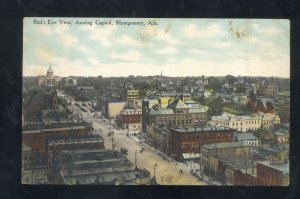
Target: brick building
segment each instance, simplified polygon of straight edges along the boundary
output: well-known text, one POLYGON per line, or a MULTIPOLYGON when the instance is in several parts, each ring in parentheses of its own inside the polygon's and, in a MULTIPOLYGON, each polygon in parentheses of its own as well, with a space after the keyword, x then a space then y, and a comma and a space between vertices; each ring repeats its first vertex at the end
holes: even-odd
POLYGON ((22 144, 24 144, 31 148, 33 152, 34 151, 41 153, 41 155, 45 157, 46 147, 46 140, 51 137, 64 136, 86 136, 92 131, 93 127, 87 124, 82 123, 80 124, 74 124, 72 127, 70 123, 68 126, 67 126, 60 124, 60 126, 53 127, 49 126, 49 127, 44 126, 39 129, 27 129, 22 131, 22 144))
POLYGON ((258 181, 264 185, 277 186, 288 186, 289 184, 289 163, 288 161, 282 162, 259 161, 257 163, 257 175, 258 181))
MULTIPOLYGON (((252 157, 253 147, 252 145, 246 143, 240 142, 220 142, 222 143, 208 144, 201 147, 201 152, 200 156, 201 160, 201 170, 203 170, 206 174, 213 175, 219 170, 219 172, 224 173, 224 169, 221 169, 220 165, 220 160, 226 165, 227 163, 227 166, 231 164, 231 167, 235 167, 237 166, 241 168, 243 165, 243 167, 247 166, 242 164, 251 157, 252 157), (236 159, 240 157, 244 157, 243 161, 238 160, 236 159)), ((233 184, 233 177, 234 169, 228 169, 226 166, 226 172, 232 173, 230 174, 226 174, 227 177, 231 175, 231 180, 228 181, 233 184)))
POLYGON ((169 104, 167 108, 161 108, 157 106, 157 107, 151 109, 149 113, 149 120, 148 125, 158 127, 162 126, 177 127, 198 126, 207 124, 207 108, 193 101, 188 101, 191 103, 184 102, 180 99, 176 99, 175 101, 170 104, 169 104))
POLYGON ((169 146, 170 154, 176 158, 176 159, 181 160, 184 153, 200 153, 201 146, 208 144, 227 142, 233 142, 233 136, 234 130, 229 128, 221 127, 216 127, 210 126, 212 127, 184 128, 170 128, 169 146))
POLYGON ((23 94, 23 105, 22 103, 23 111, 24 121, 39 121, 42 116, 42 110, 45 110, 56 109, 58 105, 57 95, 57 91, 53 90, 47 91, 41 88, 40 88, 36 90, 28 91, 28 93, 23 94))
POLYGON ((125 129, 127 129, 130 131, 139 131, 141 127, 141 125, 142 109, 138 108, 127 108, 123 110, 122 110, 120 114, 117 117, 117 121, 118 125, 125 129))
POLYGON ((59 154, 53 167, 55 170, 59 170, 59 172, 53 173, 54 177, 54 184, 63 184, 72 185, 79 184, 83 185, 84 184, 113 185, 117 185, 122 184, 128 182, 134 182, 138 184, 146 185, 150 185, 150 172, 145 169, 139 169, 124 156, 120 152, 108 149, 102 149, 100 150, 83 150, 67 151, 63 151, 59 154))
POLYGON ((76 150, 81 149, 79 150, 100 149, 104 149, 105 147, 103 138, 99 135, 88 135, 84 136, 62 136, 54 137, 56 136, 49 137, 47 138, 46 143, 46 156, 48 164, 51 164, 52 158, 56 156, 60 151, 66 150, 70 151, 71 150, 76 150))

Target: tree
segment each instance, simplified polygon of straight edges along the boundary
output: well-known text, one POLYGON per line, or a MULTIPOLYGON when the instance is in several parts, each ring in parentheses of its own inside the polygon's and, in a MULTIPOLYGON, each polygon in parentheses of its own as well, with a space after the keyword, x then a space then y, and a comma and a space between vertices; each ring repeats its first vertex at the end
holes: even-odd
POLYGON ((230 75, 228 75, 225 77, 225 81, 226 80, 230 83, 228 84, 232 84, 238 81, 238 78, 234 76, 230 75))
POLYGON ((209 105, 208 114, 209 119, 211 119, 211 116, 221 115, 223 112, 224 105, 223 101, 221 97, 217 97, 219 98, 216 98, 211 101, 210 101, 209 105))
POLYGON ((206 85, 207 90, 208 89, 219 90, 221 87, 222 86, 219 80, 215 77, 209 77, 208 80, 208 85, 206 85))

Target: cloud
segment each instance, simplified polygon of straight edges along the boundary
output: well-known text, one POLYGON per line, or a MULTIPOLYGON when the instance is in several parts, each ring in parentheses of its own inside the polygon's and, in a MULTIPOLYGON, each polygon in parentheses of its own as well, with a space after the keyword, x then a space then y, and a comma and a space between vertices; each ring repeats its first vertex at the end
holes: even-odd
POLYGON ((47 36, 52 34, 52 32, 48 25, 39 25, 39 28, 38 26, 37 31, 43 35, 46 35, 47 36))
POLYGON ((177 45, 181 43, 181 42, 173 37, 170 33, 171 32, 161 31, 157 31, 156 38, 161 41, 163 41, 171 45, 177 45))
POLYGON ((112 59, 115 59, 119 61, 132 62, 140 60, 140 59, 142 56, 142 55, 139 51, 133 50, 131 50, 125 53, 121 54, 119 54, 113 53, 111 56, 112 59))
POLYGON ((50 62, 48 61, 54 58, 55 56, 56 55, 51 52, 41 48, 38 49, 37 48, 35 52, 36 54, 36 58, 40 61, 38 62, 47 63, 50 62))
POLYGON ((87 60, 94 66, 101 64, 100 63, 98 59, 93 57, 89 57, 87 60))
POLYGON ((141 43, 136 39, 134 39, 126 35, 122 35, 117 41, 117 43, 125 46, 131 46, 136 47, 141 46, 141 43))
POLYGON ((65 34, 69 29, 68 30, 68 25, 60 25, 56 27, 55 27, 53 31, 54 33, 59 34, 65 34))
POLYGON ((158 54, 165 55, 170 55, 174 54, 177 50, 174 48, 170 47, 166 47, 166 48, 161 49, 157 51, 158 54))
POLYGON ((194 24, 188 24, 188 25, 184 27, 183 33, 186 37, 194 39, 199 38, 210 38, 218 36, 220 36, 224 35, 224 33, 221 29, 221 28, 218 24, 214 24, 208 25, 208 26, 201 29, 197 26, 194 24))
POLYGON ((94 40, 95 41, 99 41, 100 44, 104 47, 110 47, 112 43, 111 38, 112 34, 117 30, 117 27, 115 26, 104 26, 100 28, 99 28, 96 26, 86 26, 82 27, 82 30, 88 32, 89 34, 90 39, 94 40))
POLYGON ((196 49, 191 49, 188 51, 192 54, 197 56, 202 55, 206 53, 207 52, 202 50, 196 49))
POLYGON ((61 35, 59 38, 61 42, 61 44, 67 47, 72 47, 76 45, 79 41, 78 38, 73 35, 65 33, 66 34, 61 35))
POLYGON ((87 46, 81 45, 80 45, 76 47, 76 49, 85 54, 88 54, 89 55, 94 53, 91 49, 86 47, 87 46))
POLYGON ((261 34, 263 34, 271 36, 275 36, 281 34, 281 31, 277 28, 273 26, 267 27, 263 27, 257 24, 253 24, 252 26, 254 30, 255 31, 261 34))

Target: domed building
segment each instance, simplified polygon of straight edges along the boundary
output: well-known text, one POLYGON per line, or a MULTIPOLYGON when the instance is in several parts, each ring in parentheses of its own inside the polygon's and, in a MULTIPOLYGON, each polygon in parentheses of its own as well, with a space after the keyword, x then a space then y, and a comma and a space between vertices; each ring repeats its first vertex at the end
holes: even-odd
POLYGON ((39 86, 46 86, 53 87, 57 85, 61 81, 61 77, 55 76, 54 77, 54 72, 50 64, 48 71, 47 69, 47 75, 45 76, 39 76, 37 77, 37 81, 39 86))

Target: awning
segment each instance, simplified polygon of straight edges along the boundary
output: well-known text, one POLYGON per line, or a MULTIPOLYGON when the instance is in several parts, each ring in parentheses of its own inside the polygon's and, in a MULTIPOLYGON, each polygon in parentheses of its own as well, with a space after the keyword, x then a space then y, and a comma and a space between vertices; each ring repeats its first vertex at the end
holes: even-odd
POLYGON ((199 153, 182 153, 183 159, 192 159, 199 158, 200 157, 199 153))

